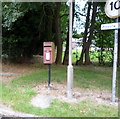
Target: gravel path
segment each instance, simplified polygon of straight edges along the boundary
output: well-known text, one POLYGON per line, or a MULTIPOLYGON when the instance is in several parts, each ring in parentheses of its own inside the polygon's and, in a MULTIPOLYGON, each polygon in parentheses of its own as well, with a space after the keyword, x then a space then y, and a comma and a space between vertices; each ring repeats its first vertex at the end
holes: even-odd
POLYGON ((3 117, 38 117, 38 116, 30 114, 27 114, 15 111, 9 108, 2 104, 0 104, 0 118, 3 117))
POLYGON ((5 73, 7 72, 3 72, 1 73, 0 74, 2 76, 10 76, 15 75, 17 74, 9 72, 5 73))

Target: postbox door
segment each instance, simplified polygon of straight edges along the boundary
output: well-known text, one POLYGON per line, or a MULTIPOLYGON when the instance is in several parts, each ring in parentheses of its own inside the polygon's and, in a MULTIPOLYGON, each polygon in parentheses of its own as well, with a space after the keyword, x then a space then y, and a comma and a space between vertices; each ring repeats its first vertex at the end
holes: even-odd
POLYGON ((47 47, 45 47, 44 52, 44 63, 48 64, 52 64, 52 53, 51 48, 47 47))
POLYGON ((44 45, 43 49, 44 47, 43 52, 43 62, 46 64, 52 64, 53 63, 55 58, 54 57, 54 46, 53 42, 44 42, 43 47, 44 45))
POLYGON ((51 59, 51 53, 52 52, 49 51, 45 52, 45 59, 46 61, 50 61, 51 59))

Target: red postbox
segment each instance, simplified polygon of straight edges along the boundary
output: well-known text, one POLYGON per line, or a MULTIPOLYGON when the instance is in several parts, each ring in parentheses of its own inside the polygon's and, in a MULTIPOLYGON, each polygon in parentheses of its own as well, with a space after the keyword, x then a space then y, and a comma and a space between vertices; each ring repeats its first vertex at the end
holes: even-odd
POLYGON ((46 64, 51 64, 55 62, 55 46, 53 42, 44 42, 43 45, 43 62, 46 64))

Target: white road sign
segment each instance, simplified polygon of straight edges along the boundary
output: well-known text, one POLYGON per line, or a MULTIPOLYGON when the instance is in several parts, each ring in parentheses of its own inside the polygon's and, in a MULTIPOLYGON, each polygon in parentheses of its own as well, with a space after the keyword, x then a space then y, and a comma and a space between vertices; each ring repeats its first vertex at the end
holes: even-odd
POLYGON ((120 29, 120 22, 116 23, 103 24, 101 26, 101 30, 107 30, 116 29, 120 29))
POLYGON ((108 17, 113 18, 118 18, 120 15, 120 0, 107 0, 105 7, 105 12, 108 17))

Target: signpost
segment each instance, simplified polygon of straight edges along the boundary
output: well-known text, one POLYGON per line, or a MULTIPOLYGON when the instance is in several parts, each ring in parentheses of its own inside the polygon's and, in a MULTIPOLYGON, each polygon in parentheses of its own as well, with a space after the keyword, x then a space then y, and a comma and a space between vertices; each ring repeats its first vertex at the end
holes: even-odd
POLYGON ((106 15, 110 18, 116 18, 120 17, 120 0, 107 0, 105 7, 105 11, 106 15))
POLYGON ((109 30, 116 29, 120 29, 120 22, 115 23, 103 24, 101 26, 101 30, 109 30))
POLYGON ((118 44, 118 29, 120 29, 120 22, 118 22, 118 17, 120 17, 120 0, 108 0, 106 3, 105 7, 105 11, 106 15, 110 18, 116 18, 115 21, 117 23, 102 24, 101 26, 101 30, 109 30, 113 29, 115 30, 114 37, 114 57, 113 66, 113 70, 112 85, 112 102, 115 102, 116 88, 116 81, 117 65, 117 60, 118 44))
POLYGON ((48 89, 50 89, 50 85, 51 71, 51 64, 55 62, 55 47, 53 42, 44 42, 43 45, 43 60, 44 64, 48 64, 48 89))
MULTIPOLYGON (((114 38, 114 56, 113 67, 113 71, 112 84, 112 102, 115 102, 116 88, 116 79, 117 65, 117 59, 118 45, 118 29, 115 29, 114 38)), ((116 19, 116 22, 118 22, 118 19, 116 19)))

